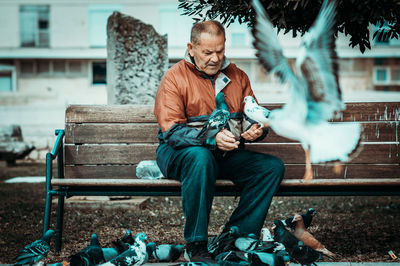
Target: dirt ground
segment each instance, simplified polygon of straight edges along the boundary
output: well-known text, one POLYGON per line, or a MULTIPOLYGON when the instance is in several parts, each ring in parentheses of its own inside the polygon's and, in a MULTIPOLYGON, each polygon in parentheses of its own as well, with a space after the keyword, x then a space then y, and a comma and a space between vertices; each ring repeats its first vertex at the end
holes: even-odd
MULTIPOLYGON (((386 196, 352 197, 275 197, 264 225, 270 228, 274 219, 286 218, 296 212, 303 212, 310 207, 316 208, 317 213, 314 217, 310 231, 330 250, 340 256, 335 261, 363 262, 384 261, 392 261, 388 253, 391 249, 398 257, 400 253, 400 197, 392 197, 386 196)), ((63 249, 58 255, 54 251, 54 241, 46 262, 52 263, 64 260, 87 245, 91 234, 97 233, 103 247, 112 247, 112 241, 122 236, 127 228, 134 233, 141 232, 148 234, 149 240, 158 243, 184 243, 183 234, 184 219, 179 198, 152 197, 144 209, 130 208, 73 208, 66 206, 64 230, 63 249)), ((0 167, 0 263, 13 263, 19 249, 41 237, 45 196, 44 183, 32 184, 23 183, 11 184, 2 182, 9 178, 19 176, 44 176, 45 166, 41 164, 18 163, 15 167, 0 167)), ((217 197, 214 201, 210 224, 210 236, 218 234, 221 228, 238 202, 238 200, 230 197, 217 197)), ((53 205, 52 228, 55 228, 55 205, 53 205)))

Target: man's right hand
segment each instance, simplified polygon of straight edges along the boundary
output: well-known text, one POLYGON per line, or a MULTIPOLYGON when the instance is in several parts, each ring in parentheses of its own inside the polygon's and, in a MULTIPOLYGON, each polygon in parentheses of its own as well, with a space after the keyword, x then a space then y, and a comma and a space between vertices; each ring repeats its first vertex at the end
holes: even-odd
POLYGON ((217 134, 215 138, 218 149, 225 151, 230 151, 236 149, 237 147, 238 149, 239 141, 235 139, 234 135, 229 131, 226 129, 224 129, 217 133, 217 134))

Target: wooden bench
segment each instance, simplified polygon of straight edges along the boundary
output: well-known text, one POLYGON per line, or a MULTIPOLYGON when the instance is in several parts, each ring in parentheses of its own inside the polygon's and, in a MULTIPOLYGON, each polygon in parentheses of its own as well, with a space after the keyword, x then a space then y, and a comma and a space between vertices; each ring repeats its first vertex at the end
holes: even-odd
MULTIPOLYGON (((43 230, 49 230, 52 196, 58 196, 58 203, 56 233, 56 251, 61 249, 64 206, 64 199, 71 196, 86 195, 180 196, 180 183, 171 179, 153 180, 136 179, 136 165, 143 160, 154 160, 156 155, 158 126, 153 115, 153 106, 132 106, 122 105, 118 106, 98 105, 70 105, 66 111, 65 130, 56 130, 57 139, 52 152, 46 155, 46 199, 43 230), (57 158, 58 172, 57 177, 52 177, 52 162, 57 158)), ((304 152, 299 143, 280 137, 271 131, 264 141, 256 144, 247 144, 247 149, 275 155, 281 158, 286 166, 285 176, 277 195, 283 196, 298 195, 330 196, 349 195, 400 195, 399 125, 400 111, 400 102, 376 102, 372 103, 348 103, 341 120, 332 122, 349 122, 358 121, 362 123, 364 131, 363 148, 357 157, 344 165, 342 173, 336 175, 332 165, 313 165, 315 179, 306 184, 301 180, 304 173, 304 152)), ((218 180, 217 184, 216 195, 233 196, 239 193, 229 180, 218 180)), ((281 104, 263 105, 270 109, 281 107, 281 104)))

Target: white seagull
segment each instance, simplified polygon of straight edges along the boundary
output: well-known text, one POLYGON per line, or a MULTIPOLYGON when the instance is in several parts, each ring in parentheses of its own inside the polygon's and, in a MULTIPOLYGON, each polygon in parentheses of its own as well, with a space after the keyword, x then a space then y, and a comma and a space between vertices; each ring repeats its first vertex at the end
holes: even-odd
POLYGON ((252 32, 255 39, 254 44, 259 60, 268 72, 275 72, 282 82, 288 82, 290 89, 290 97, 287 103, 280 109, 272 110, 265 125, 270 127, 279 135, 299 141, 305 151, 306 159, 306 168, 304 180, 308 181, 312 179, 313 175, 311 163, 335 161, 348 161, 350 156, 360 145, 361 125, 357 123, 329 123, 328 120, 337 116, 345 107, 338 81, 338 66, 334 34, 336 10, 336 2, 324 1, 318 16, 309 31, 304 35, 296 61, 296 74, 292 71, 286 60, 276 34, 270 21, 259 0, 253 0, 253 7, 256 12, 256 22, 252 32))

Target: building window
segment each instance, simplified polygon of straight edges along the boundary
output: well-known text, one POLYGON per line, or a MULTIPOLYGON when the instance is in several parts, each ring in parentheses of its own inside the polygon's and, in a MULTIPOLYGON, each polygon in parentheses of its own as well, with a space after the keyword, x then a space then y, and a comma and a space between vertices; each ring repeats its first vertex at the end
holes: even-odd
POLYGON ((11 71, 5 72, 7 71, 1 71, 0 69, 0 92, 7 92, 12 91, 12 75, 11 71))
POLYGON ((379 83, 387 83, 385 82, 389 79, 387 79, 387 70, 385 69, 377 69, 376 72, 376 81, 379 83))
POLYGON ((230 46, 235 47, 240 47, 244 48, 249 46, 251 41, 249 34, 249 30, 245 24, 240 24, 236 22, 231 24, 226 28, 227 38, 228 36, 227 40, 228 46, 230 43, 230 46))
POLYGON ((395 68, 391 69, 391 82, 393 83, 400 84, 400 68, 395 68))
POLYGON ((66 72, 66 64, 65 60, 54 60, 53 63, 53 72, 59 74, 65 74, 66 72))
POLYGON ((49 5, 20 5, 20 43, 22 47, 49 47, 49 5))
POLYGON ((74 78, 87 76, 87 67, 85 68, 81 60, 50 60, 43 59, 39 60, 23 60, 19 61, 20 68, 20 72, 22 77, 33 77, 37 76, 44 77, 70 77, 74 78))
POLYGON ((89 42, 91 47, 106 47, 107 41, 107 21, 109 16, 115 11, 121 11, 121 5, 103 4, 105 5, 89 5, 89 42))
POLYGON ((92 84, 95 85, 102 84, 106 84, 106 62, 92 62, 92 84))

